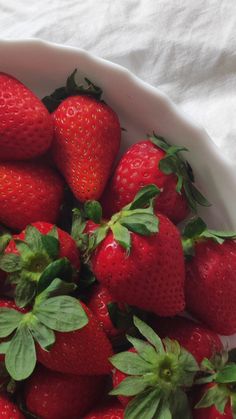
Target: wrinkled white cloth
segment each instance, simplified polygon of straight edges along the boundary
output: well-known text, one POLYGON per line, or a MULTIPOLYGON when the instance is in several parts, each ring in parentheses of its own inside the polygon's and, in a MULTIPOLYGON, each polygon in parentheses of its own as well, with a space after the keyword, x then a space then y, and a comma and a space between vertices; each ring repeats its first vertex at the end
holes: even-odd
POLYGON ((229 157, 236 158, 236 0, 228 0, 153 0, 37 0, 10 0, 6 1, 0 0, 0 39, 14 39, 34 37, 67 45, 83 48, 97 55, 127 67, 139 77, 162 90, 186 112, 204 127, 215 142, 229 157))

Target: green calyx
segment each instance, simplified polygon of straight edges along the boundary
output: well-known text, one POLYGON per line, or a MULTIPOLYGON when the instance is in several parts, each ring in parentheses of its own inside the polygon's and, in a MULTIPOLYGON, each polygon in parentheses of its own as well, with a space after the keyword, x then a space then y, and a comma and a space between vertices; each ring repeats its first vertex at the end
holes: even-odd
POLYGON ((195 217, 190 220, 183 230, 182 237, 182 244, 184 251, 185 257, 190 257, 194 255, 194 245, 198 242, 206 239, 210 239, 219 244, 222 244, 225 240, 230 239, 236 239, 236 232, 230 231, 219 231, 211 229, 208 229, 206 223, 199 217, 195 217))
POLYGON ((111 230, 116 241, 129 253, 131 249, 131 236, 130 231, 145 236, 150 236, 150 235, 158 232, 159 221, 157 217, 154 213, 154 198, 161 192, 153 183, 142 188, 136 195, 133 201, 127 205, 118 213, 112 216, 109 222, 101 222, 102 214, 101 205, 95 201, 87 201, 84 211, 76 209, 73 212, 72 235, 80 249, 84 254, 84 259, 87 260, 89 256, 95 249, 105 238, 110 230, 111 230), (95 230, 92 234, 85 234, 84 231, 86 224, 85 219, 88 218, 96 223, 99 221, 100 225, 95 230))
POLYGON ((185 147, 172 145, 168 144, 166 140, 163 137, 157 136, 154 132, 153 135, 149 137, 150 141, 165 152, 166 154, 164 158, 160 160, 159 164, 159 168, 165 175, 175 174, 177 177, 176 191, 180 194, 184 191, 186 196, 189 207, 193 212, 197 212, 197 205, 205 206, 209 206, 211 205, 207 200, 196 187, 194 184, 194 178, 192 169, 188 162, 180 155, 180 152, 185 152, 189 150, 185 147))
POLYGON ((226 404, 230 402, 234 419, 236 418, 236 350, 232 349, 229 353, 225 352, 218 354, 211 360, 205 359, 202 361, 201 368, 201 377, 196 382, 196 384, 202 384, 211 383, 211 385, 195 407, 200 408, 208 407, 214 405, 220 413, 224 412, 226 404))
POLYGON ((124 418, 131 419, 138 417, 157 418, 191 418, 191 410, 189 406, 185 390, 192 387, 196 375, 199 370, 198 364, 193 356, 179 345, 177 341, 166 339, 161 340, 155 332, 146 324, 135 316, 133 320, 136 327, 145 340, 138 339, 127 335, 128 340, 133 346, 135 352, 126 351, 113 356, 110 360, 111 364, 120 371, 124 372, 128 376, 119 385, 110 392, 111 395, 133 396, 133 398, 126 408, 124 418))
POLYGON ((20 312, 14 309, 6 308, 0 308, 0 338, 9 338, 9 340, 0 344, 0 353, 5 353, 5 362, 6 368, 10 376, 16 381, 23 380, 30 376, 34 369, 36 364, 36 350, 35 343, 37 343, 45 350, 49 350, 55 342, 55 331, 62 332, 69 332, 83 328, 88 322, 88 318, 82 306, 78 300, 66 294, 73 292, 75 288, 74 284, 65 282, 58 278, 55 278, 48 287, 36 296, 34 305, 32 311, 25 313, 20 312))
POLYGON ((50 95, 43 98, 42 101, 50 113, 54 111, 60 104, 64 100, 69 96, 80 95, 88 95, 98 100, 100 100, 103 92, 102 92, 101 88, 92 83, 88 78, 84 78, 84 84, 78 84, 76 80, 77 72, 76 68, 72 73, 67 79, 65 86, 58 88, 50 95))
POLYGON ((67 281, 71 281, 74 273, 71 265, 67 258, 59 258, 59 242, 56 228, 53 228, 47 235, 41 234, 34 226, 28 226, 26 230, 24 240, 14 239, 18 254, 3 254, 0 258, 0 268, 7 273, 9 282, 16 285, 15 290, 15 298, 16 304, 20 307, 25 307, 31 303, 36 295, 49 285, 52 280, 57 277, 67 281))
POLYGON ((205 359, 203 360, 200 368, 201 372, 201 376, 194 382, 199 385, 211 383, 207 390, 195 407, 197 409, 210 407, 214 405, 219 412, 219 413, 223 414, 228 403, 231 405, 233 418, 236 419, 236 351, 232 349, 229 353, 225 352, 218 354, 211 360, 205 359))

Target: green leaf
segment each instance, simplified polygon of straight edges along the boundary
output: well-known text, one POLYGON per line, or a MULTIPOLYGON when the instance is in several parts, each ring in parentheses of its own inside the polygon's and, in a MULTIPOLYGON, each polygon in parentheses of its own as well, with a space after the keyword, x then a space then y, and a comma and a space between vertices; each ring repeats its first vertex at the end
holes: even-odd
POLYGON ((194 185, 195 184, 191 183, 189 185, 191 192, 193 198, 199 205, 208 207, 212 205, 209 202, 201 193, 194 185))
POLYGON ((225 364, 224 368, 219 371, 216 375, 216 382, 219 383, 236 383, 236 364, 232 363, 230 363, 226 365, 225 364))
POLYGON ((133 346, 136 350, 140 356, 142 358, 146 361, 152 364, 153 364, 156 362, 157 358, 157 354, 153 346, 146 342, 140 339, 130 336, 126 335, 127 339, 133 346))
POLYGON ((0 257, 0 269, 8 273, 19 271, 22 267, 21 260, 20 256, 13 254, 6 254, 1 256, 0 257))
POLYGON ((52 237, 58 240, 59 240, 58 231, 57 227, 55 224, 50 231, 45 235, 51 237, 52 237))
POLYGON ((194 240, 192 239, 187 239, 183 237, 181 239, 183 251, 184 253, 184 255, 187 259, 188 257, 190 258, 195 255, 194 242, 194 240))
POLYGON ((102 216, 102 208, 101 204, 97 201, 93 200, 88 200, 90 201, 86 201, 84 205, 84 209, 86 217, 91 220, 95 223, 98 224, 101 222, 102 216))
POLYGON ((180 152, 187 151, 187 152, 189 151, 186 147, 175 145, 171 146, 170 145, 167 151, 167 154, 170 155, 174 155, 180 152))
POLYGON ((58 257, 59 253, 59 241, 55 237, 48 235, 42 235, 42 238, 41 238, 44 249, 51 259, 55 259, 58 257))
POLYGON ((129 403, 125 410, 124 419, 150 419, 154 418, 154 416, 158 408, 160 401, 160 397, 159 392, 157 389, 153 390, 154 389, 148 389, 137 396, 133 399, 129 403))
POLYGON ((170 146, 163 137, 159 136, 157 136, 154 132, 153 136, 151 136, 149 137, 151 142, 157 146, 158 147, 167 152, 170 147, 170 146))
POLYGON ((38 230, 38 229, 31 225, 28 225, 25 232, 25 241, 28 245, 31 251, 34 252, 40 252, 43 250, 42 237, 43 236, 38 230))
MULTIPOLYGON (((172 419, 172 415, 168 405, 167 403, 163 403, 159 411, 158 412, 158 418, 161 419, 172 419)), ((184 416, 183 417, 184 419, 188 419, 184 416)), ((176 416, 176 418, 179 417, 181 416, 176 416)))
POLYGON ((102 90, 88 79, 86 77, 85 80, 86 86, 77 84, 75 77, 77 73, 77 70, 74 70, 72 74, 68 78, 65 86, 57 88, 51 95, 46 96, 41 100, 51 114, 60 104, 63 100, 70 96, 77 94, 89 95, 99 100, 101 100, 102 90))
POLYGON ((192 238, 200 236, 207 228, 207 226, 203 220, 199 217, 198 217, 189 221, 187 225, 185 227, 183 231, 183 233, 184 237, 188 238, 192 238))
POLYGON ((129 209, 132 210, 140 208, 142 208, 148 204, 149 204, 150 200, 153 198, 157 197, 160 193, 160 189, 154 184, 150 184, 146 186, 145 186, 139 190, 131 204, 129 205, 129 209))
POLYGON ((26 306, 30 303, 31 303, 33 299, 36 294, 37 288, 37 283, 27 278, 22 278, 20 282, 17 285, 15 289, 15 301, 17 306, 21 308, 26 306))
POLYGON ((164 347, 162 341, 159 337, 150 326, 149 326, 144 322, 137 317, 135 315, 133 318, 134 324, 142 335, 146 338, 148 342, 149 342, 156 348, 157 352, 164 354, 162 353, 166 352, 164 351, 164 347))
POLYGON ((220 386, 216 385, 207 390, 207 391, 200 400, 195 407, 196 408, 205 408, 214 405, 220 413, 224 413, 225 408, 226 404, 227 403, 229 398, 229 394, 227 388, 222 386, 220 386))
POLYGON ((182 389, 176 389, 174 395, 169 402, 169 403, 173 418, 176 419, 174 418, 192 419, 192 410, 190 404, 190 403, 186 394, 182 389))
POLYGON ((81 245, 83 241, 83 236, 86 236, 86 234, 84 234, 84 230, 86 226, 86 223, 83 217, 81 212, 78 208, 74 208, 72 211, 72 224, 71 235, 72 237, 76 242, 79 248, 80 248, 81 245))
POLYGON ((9 347, 10 343, 10 341, 3 341, 5 342, 1 342, 0 345, 0 354, 6 354, 7 351, 9 347))
POLYGON ((61 332, 68 332, 83 328, 88 322, 88 318, 82 306, 78 300, 72 297, 68 296, 57 296, 42 301, 41 304, 37 304, 36 308, 33 311, 39 320, 46 326, 54 330, 61 332))
POLYGON ((99 228, 94 231, 93 235, 89 236, 92 238, 94 235, 95 240, 94 247, 97 247, 105 238, 106 237, 109 230, 109 226, 107 225, 101 225, 99 228))
POLYGON ((49 285, 55 278, 59 278, 68 282, 72 280, 73 272, 73 270, 71 264, 67 258, 62 258, 54 261, 47 266, 41 275, 38 282, 38 293, 40 293, 49 286, 49 285))
POLYGON ((4 235, 0 236, 0 254, 2 254, 5 250, 9 243, 11 239, 11 235, 9 234, 2 234, 4 235))
POLYGON ((129 252, 131 247, 131 239, 129 230, 118 222, 115 223, 115 224, 111 226, 111 229, 113 233, 115 239, 123 248, 129 252))
POLYGON ((177 178, 178 176, 178 180, 176 186, 176 192, 180 194, 181 194, 182 189, 183 185, 183 180, 184 180, 182 175, 178 175, 177 178))
POLYGON ((16 332, 11 341, 5 357, 5 362, 7 370, 12 378, 17 381, 26 379, 30 376, 34 369, 36 364, 36 354, 34 341, 32 336, 26 324, 22 323, 18 328, 16 332))
POLYGON ((22 319, 24 315, 24 314, 14 309, 4 307, 0 307, 0 336, 1 338, 9 336, 18 326, 22 319))
POLYGON ((42 301, 51 297, 62 295, 66 295, 71 293, 77 288, 76 284, 63 281, 59 278, 55 278, 46 289, 41 292, 36 298, 36 305, 41 303, 42 301))
POLYGON ((108 394, 113 395, 134 396, 142 392, 146 389, 148 385, 148 381, 144 379, 146 378, 142 376, 140 377, 128 377, 126 378, 108 394))
POLYGON ((23 262, 23 261, 29 257, 32 257, 34 253, 33 252, 30 248, 28 244, 25 242, 19 239, 14 239, 15 244, 18 251, 22 259, 22 264, 23 262))
POLYGON ((124 211, 121 217, 118 222, 129 230, 135 233, 147 236, 151 235, 153 233, 157 233, 158 231, 159 221, 156 215, 147 211, 147 209, 141 209, 137 210, 130 211, 124 211))
POLYGON ((153 366, 140 357, 138 354, 130 352, 126 351, 128 352, 122 352, 115 355, 110 358, 110 361, 113 366, 119 370, 129 375, 141 375, 150 372, 152 372, 153 366))
POLYGON ((34 338, 39 344, 43 349, 48 350, 55 342, 55 335, 53 331, 47 327, 42 323, 41 323, 37 317, 33 315, 29 324, 29 328, 34 338))
POLYGON ((173 173, 176 173, 177 170, 176 165, 176 158, 173 156, 168 156, 167 154, 167 156, 160 160, 159 164, 159 168, 164 174, 169 175, 173 173))
POLYGON ((184 190, 188 203, 189 206, 191 210, 195 213, 196 213, 197 209, 196 201, 194 199, 192 195, 192 193, 189 182, 184 182, 183 185, 184 190))

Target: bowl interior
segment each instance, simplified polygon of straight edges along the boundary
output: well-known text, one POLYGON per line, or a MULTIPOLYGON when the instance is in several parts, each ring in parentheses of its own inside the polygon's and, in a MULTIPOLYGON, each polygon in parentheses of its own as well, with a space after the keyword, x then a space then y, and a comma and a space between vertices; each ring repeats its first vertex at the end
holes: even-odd
MULTIPOLYGON (((27 40, 25 41, 0 41, 0 70, 11 74, 18 78, 35 92, 40 98, 54 90, 55 88, 63 85, 68 75, 76 68, 80 71, 80 79, 85 75, 104 90, 104 100, 112 106, 119 116, 122 126, 127 130, 122 133, 122 144, 121 153, 131 144, 145 138, 146 134, 153 131, 165 137, 169 142, 187 147, 189 151, 186 156, 194 171, 196 182, 198 186, 212 204, 211 208, 200 208, 200 214, 206 220, 210 227, 221 229, 236 229, 236 219, 235 215, 236 201, 236 174, 234 162, 227 160, 201 127, 184 115, 163 93, 140 80, 124 68, 93 56, 82 50, 48 43, 37 40, 27 40)), ((234 346, 235 337, 229 340, 225 338, 230 347, 234 346)))

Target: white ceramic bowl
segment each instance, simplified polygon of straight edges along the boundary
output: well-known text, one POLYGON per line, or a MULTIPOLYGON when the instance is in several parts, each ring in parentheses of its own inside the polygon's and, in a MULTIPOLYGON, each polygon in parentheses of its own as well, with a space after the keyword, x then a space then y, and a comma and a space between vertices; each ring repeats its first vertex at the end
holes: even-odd
MULTIPOLYGON (((118 114, 122 125, 127 131, 122 133, 122 151, 132 143, 145 138, 146 134, 154 131, 167 139, 171 143, 185 146, 190 150, 186 156, 194 171, 197 185, 212 204, 211 208, 201 208, 200 213, 210 227, 229 229, 236 229, 236 168, 234 162, 227 159, 208 136, 204 129, 188 118, 175 105, 169 98, 157 89, 143 82, 123 67, 94 56, 84 50, 50 43, 35 39, 21 41, 0 41, 0 70, 11 74, 18 78, 36 93, 41 98, 56 88, 64 84, 67 77, 75 68, 79 69, 82 76, 85 75, 103 89, 105 99, 114 109, 118 114)), ((236 336, 230 339, 230 347, 236 345, 236 336)))

